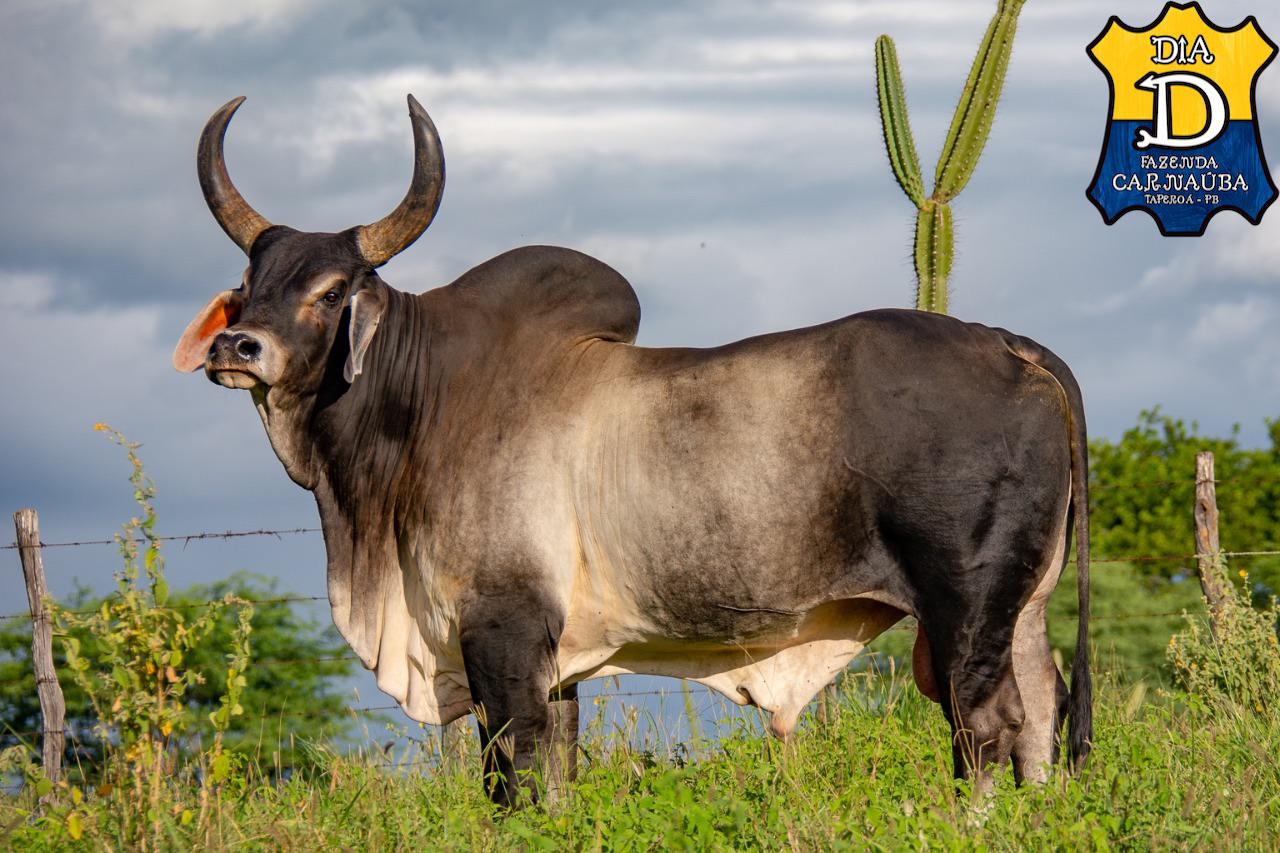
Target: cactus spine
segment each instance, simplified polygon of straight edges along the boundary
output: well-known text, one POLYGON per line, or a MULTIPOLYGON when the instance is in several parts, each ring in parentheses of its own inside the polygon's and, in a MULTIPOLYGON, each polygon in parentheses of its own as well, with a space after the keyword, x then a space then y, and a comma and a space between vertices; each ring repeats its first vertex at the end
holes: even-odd
POLYGON ((988 138, 1008 66, 1019 13, 1026 0, 999 0, 998 7, 983 37, 955 111, 937 166, 933 192, 927 198, 907 112, 906 99, 894 43, 888 35, 880 35, 875 44, 876 81, 882 127, 891 169, 901 188, 918 210, 913 253, 917 277, 916 309, 947 313, 948 301, 947 280, 951 271, 953 251, 952 215, 949 204, 968 183, 988 138))

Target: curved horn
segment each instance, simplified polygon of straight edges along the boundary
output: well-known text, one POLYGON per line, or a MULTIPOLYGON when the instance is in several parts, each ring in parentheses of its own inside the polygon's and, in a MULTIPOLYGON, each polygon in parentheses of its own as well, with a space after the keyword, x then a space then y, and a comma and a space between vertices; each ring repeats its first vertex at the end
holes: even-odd
POLYGON ((429 116, 411 93, 408 102, 415 143, 415 161, 413 177, 409 189, 398 207, 380 221, 357 228, 357 244, 365 260, 376 268, 410 245, 427 229, 434 217, 442 196, 445 178, 444 160, 439 136, 429 116))
POLYGON ((223 154, 223 139, 230 119, 246 98, 242 96, 230 101, 213 114, 206 124, 199 140, 197 156, 197 171, 204 197, 215 219, 231 239, 247 254, 257 236, 272 224, 251 208, 234 186, 227 171, 223 154))

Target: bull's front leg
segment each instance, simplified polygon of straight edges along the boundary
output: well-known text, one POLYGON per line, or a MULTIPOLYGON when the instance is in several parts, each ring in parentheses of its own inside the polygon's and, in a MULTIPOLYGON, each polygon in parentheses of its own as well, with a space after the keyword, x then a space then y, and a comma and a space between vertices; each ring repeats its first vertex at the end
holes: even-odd
POLYGON ((577 712, 576 688, 552 689, 556 683, 555 652, 563 622, 560 616, 529 600, 485 598, 466 610, 460 625, 461 650, 473 701, 476 706, 486 791, 495 804, 510 807, 537 800, 536 782, 528 771, 540 774, 550 795, 559 794, 576 770, 577 712))

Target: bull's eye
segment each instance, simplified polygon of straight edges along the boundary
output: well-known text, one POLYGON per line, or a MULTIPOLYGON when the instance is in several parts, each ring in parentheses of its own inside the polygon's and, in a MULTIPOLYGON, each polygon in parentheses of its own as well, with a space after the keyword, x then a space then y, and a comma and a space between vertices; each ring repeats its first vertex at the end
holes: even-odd
POLYGON ((331 307, 337 305, 341 298, 341 296, 337 290, 329 290, 322 298, 325 304, 331 307))

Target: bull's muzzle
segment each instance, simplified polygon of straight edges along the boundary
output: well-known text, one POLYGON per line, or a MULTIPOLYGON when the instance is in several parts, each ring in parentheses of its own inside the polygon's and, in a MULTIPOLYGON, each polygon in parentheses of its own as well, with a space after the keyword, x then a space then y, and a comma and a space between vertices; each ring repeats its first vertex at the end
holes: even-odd
POLYGON ((263 342, 249 332, 228 330, 217 335, 212 343, 206 363, 206 372, 211 381, 229 388, 248 389, 261 382, 263 342))

